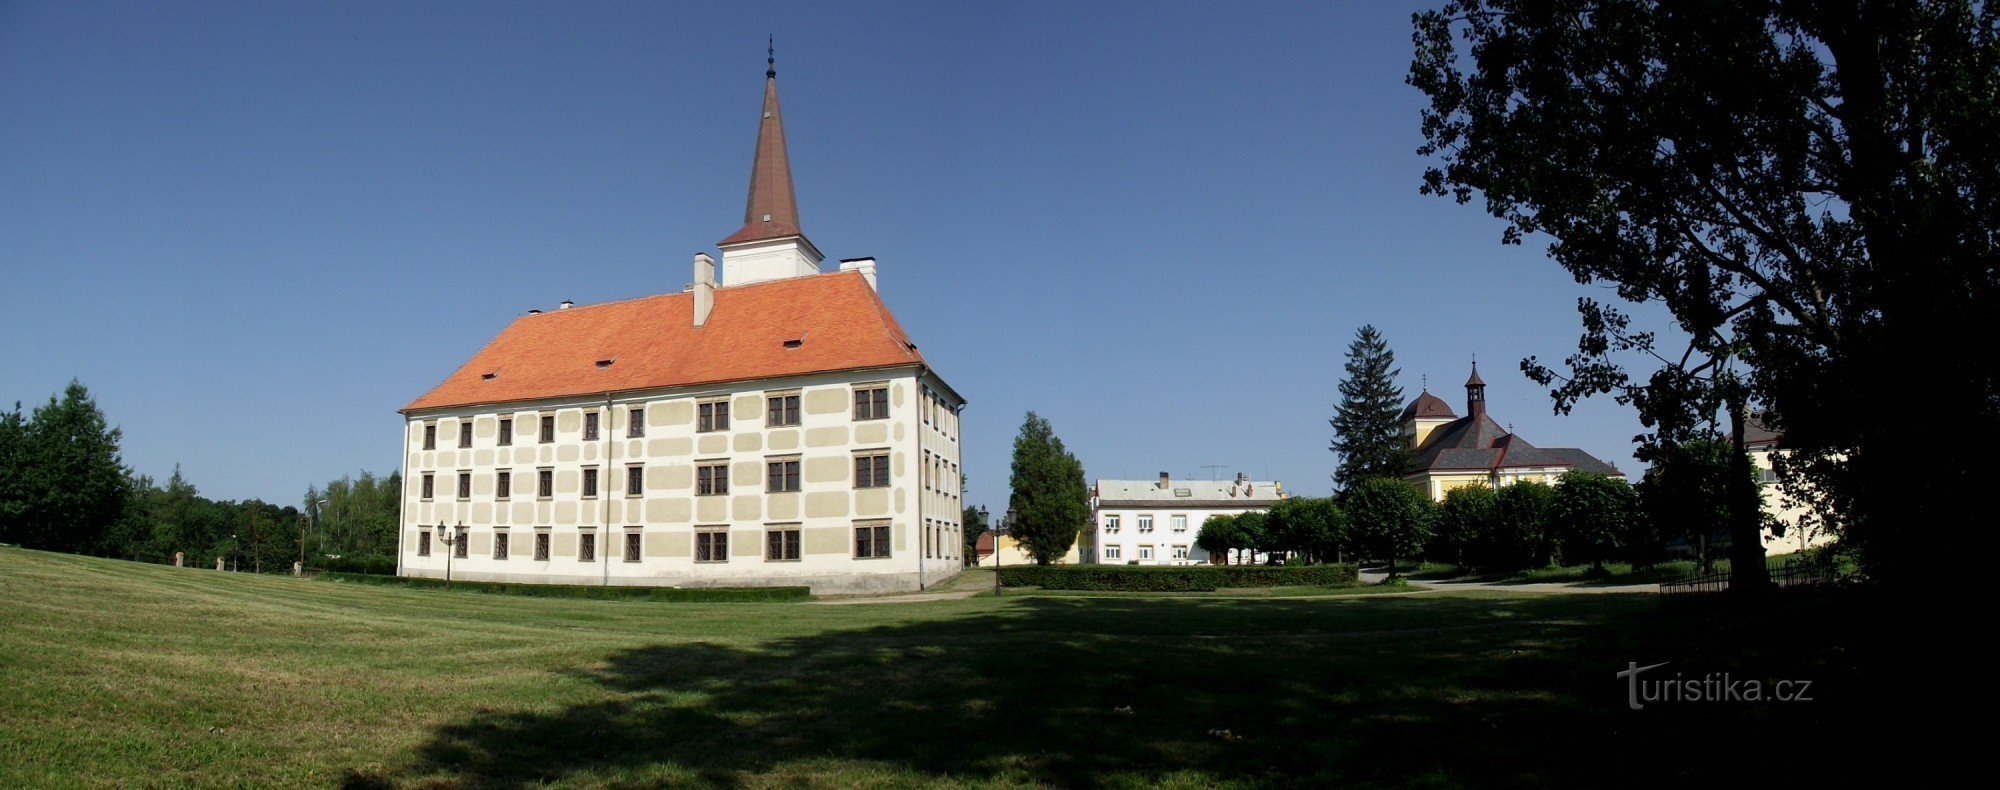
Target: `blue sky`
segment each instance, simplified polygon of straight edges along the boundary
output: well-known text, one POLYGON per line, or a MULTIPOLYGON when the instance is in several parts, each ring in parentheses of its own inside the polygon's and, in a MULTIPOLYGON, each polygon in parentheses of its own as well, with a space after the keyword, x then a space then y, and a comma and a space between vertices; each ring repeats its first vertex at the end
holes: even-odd
POLYGON ((1504 248, 1498 223, 1476 207, 1418 195, 1421 94, 1406 86, 1411 6, 1393 3, 171 3, 0 2, 0 266, 8 294, 0 325, 0 398, 35 404, 80 377, 123 431, 126 462, 160 478, 178 463, 206 496, 297 502, 308 484, 398 465, 399 407, 428 390, 524 310, 677 291, 690 279, 690 259, 741 224, 768 34, 773 36, 804 228, 829 258, 877 256, 884 296, 935 367, 972 401, 965 418, 970 502, 1003 502, 1010 438, 1030 408, 1049 418, 1095 479, 1251 474, 1312 495, 1330 490, 1329 419, 1346 343, 1364 322, 1381 327, 1396 351, 1410 397, 1428 373, 1434 391, 1459 406, 1469 358, 1479 355, 1494 415, 1540 446, 1580 446, 1631 471, 1636 418, 1606 399, 1556 418, 1546 395, 1517 371, 1522 356, 1559 359, 1576 345, 1575 299, 1608 292, 1579 285, 1543 255, 1543 241, 1504 248))

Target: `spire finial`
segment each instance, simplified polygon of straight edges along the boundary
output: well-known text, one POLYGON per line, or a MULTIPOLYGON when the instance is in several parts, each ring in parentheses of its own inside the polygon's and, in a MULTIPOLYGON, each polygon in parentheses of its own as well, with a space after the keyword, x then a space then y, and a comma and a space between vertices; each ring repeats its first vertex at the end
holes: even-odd
POLYGON ((776 74, 775 69, 775 59, 774 36, 767 36, 767 78, 775 78, 776 74))
POLYGON ((1422 375, 1422 390, 1427 393, 1428 390, 1428 377, 1427 373, 1422 375))

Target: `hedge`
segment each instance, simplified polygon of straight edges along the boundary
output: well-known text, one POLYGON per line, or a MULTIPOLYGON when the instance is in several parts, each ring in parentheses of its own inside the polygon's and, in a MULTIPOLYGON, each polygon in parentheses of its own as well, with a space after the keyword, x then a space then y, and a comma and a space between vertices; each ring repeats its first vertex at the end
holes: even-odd
POLYGON ((1197 592, 1228 588, 1302 586, 1332 587, 1355 585, 1358 578, 1357 566, 1350 564, 1308 566, 1222 566, 1212 565, 1168 566, 1090 565, 1008 566, 1000 570, 1002 585, 1059 590, 1174 592, 1197 592))
MULTIPOLYGON (((686 588, 661 587, 523 584, 460 580, 451 582, 451 589, 487 593, 534 597, 667 602, 779 602, 811 600, 810 588, 805 586, 686 588)), ((442 579, 334 572, 324 572, 317 575, 320 580, 423 589, 442 589, 446 584, 442 579)))
POLYGON ((323 561, 325 571, 353 574, 394 575, 397 570, 397 559, 392 556, 380 556, 376 557, 352 557, 328 558, 323 561))

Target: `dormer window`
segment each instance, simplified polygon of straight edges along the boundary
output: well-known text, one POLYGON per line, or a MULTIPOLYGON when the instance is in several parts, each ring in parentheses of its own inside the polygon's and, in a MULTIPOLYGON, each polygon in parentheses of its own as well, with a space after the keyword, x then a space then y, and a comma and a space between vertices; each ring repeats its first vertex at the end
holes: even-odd
POLYGON ((789 349, 797 349, 803 346, 803 338, 799 339, 792 339, 783 341, 784 348, 789 349))

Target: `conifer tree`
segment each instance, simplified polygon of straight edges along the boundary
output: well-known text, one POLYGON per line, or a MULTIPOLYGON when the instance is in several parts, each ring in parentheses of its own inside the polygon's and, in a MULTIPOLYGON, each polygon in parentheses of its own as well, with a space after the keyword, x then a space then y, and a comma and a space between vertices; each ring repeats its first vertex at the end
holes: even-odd
POLYGON ((1395 368, 1394 354, 1379 331, 1371 325, 1365 325, 1358 330, 1347 352, 1346 377, 1337 387, 1341 397, 1331 424, 1336 433, 1330 449, 1340 457, 1334 480, 1338 491, 1350 490, 1363 481, 1379 477, 1400 478, 1404 472, 1407 454, 1399 423, 1404 393, 1394 380, 1401 370, 1395 368))
POLYGON ((110 427, 83 384, 72 380, 60 398, 53 397, 23 424, 17 412, 0 419, 8 425, 0 431, 9 437, 0 440, 0 453, 7 456, 5 503, 1 505, 0 541, 15 542, 31 548, 72 552, 97 550, 115 523, 124 518, 132 487, 119 453, 120 430, 110 427))
POLYGON ((1063 556, 1074 546, 1080 531, 1089 519, 1089 495, 1081 462, 1067 451, 1047 420, 1029 411, 1015 441, 1010 480, 1012 517, 1007 524, 1008 532, 1039 565, 1046 565, 1063 556))

